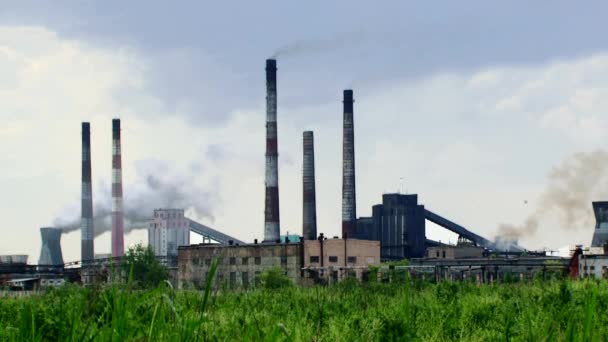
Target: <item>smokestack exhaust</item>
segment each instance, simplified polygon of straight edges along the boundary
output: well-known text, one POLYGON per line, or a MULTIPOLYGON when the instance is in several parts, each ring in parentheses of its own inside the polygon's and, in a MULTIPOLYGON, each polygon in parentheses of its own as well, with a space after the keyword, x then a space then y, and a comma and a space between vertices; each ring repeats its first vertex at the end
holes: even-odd
POLYGON ((353 91, 348 89, 343 92, 343 176, 342 199, 342 234, 343 238, 351 237, 355 237, 356 219, 356 200, 355 177, 355 155, 354 142, 353 97, 353 91))
POLYGON ((113 119, 112 123, 112 204, 111 212, 112 218, 112 240, 111 244, 112 254, 113 257, 120 257, 124 255, 124 225, 122 179, 121 147, 120 124, 120 119, 113 119))
POLYGON ((267 93, 266 100, 266 108, 267 112, 266 123, 266 153, 265 176, 265 219, 264 242, 275 242, 279 239, 280 235, 279 200, 278 175, 278 155, 277 122, 277 99, 276 60, 269 58, 266 62, 266 89, 267 93))
POLYGON ((44 227, 40 229, 42 244, 40 256, 38 264, 48 266, 58 266, 64 264, 62 254, 61 246, 60 242, 62 231, 61 229, 52 227, 44 227))
POLYGON ((316 194, 315 177, 314 152, 314 136, 312 131, 305 131, 303 134, 303 238, 306 240, 315 240, 317 236, 316 194))
POLYGON ((81 175, 82 179, 81 194, 81 260, 83 263, 94 260, 94 230, 93 219, 92 196, 91 167, 90 124, 87 122, 82 122, 82 166, 81 175))

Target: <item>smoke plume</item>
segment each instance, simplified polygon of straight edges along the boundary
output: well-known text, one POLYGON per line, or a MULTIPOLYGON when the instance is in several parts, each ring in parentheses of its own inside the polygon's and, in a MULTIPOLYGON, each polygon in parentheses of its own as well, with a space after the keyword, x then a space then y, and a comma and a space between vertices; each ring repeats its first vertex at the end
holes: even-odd
POLYGON ((284 58, 292 57, 302 55, 318 53, 336 50, 363 40, 365 36, 361 29, 356 31, 348 32, 333 37, 322 39, 310 39, 297 41, 279 48, 269 57, 275 59, 279 57, 284 58))
MULTIPOLYGON (((212 185, 210 190, 206 190, 196 184, 196 167, 191 167, 186 174, 174 173, 168 163, 157 161, 138 161, 135 165, 137 183, 124 185, 124 227, 125 233, 136 229, 143 229, 147 228, 155 208, 175 208, 186 209, 193 217, 213 219, 212 211, 217 200, 217 191, 216 186, 212 185)), ((111 231, 111 184, 101 181, 93 195, 94 231, 96 237, 107 231, 111 231)), ((62 229, 66 233, 81 229, 79 201, 64 208, 54 221, 54 226, 62 229)))
POLYGON ((608 187, 608 152, 603 149, 588 153, 576 153, 551 170, 548 176, 548 186, 540 195, 537 207, 531 215, 520 225, 502 224, 498 227, 497 240, 517 240, 523 237, 530 237, 536 234, 541 223, 556 222, 561 229, 575 229, 588 228, 594 226, 594 219, 591 201, 605 199, 608 187))

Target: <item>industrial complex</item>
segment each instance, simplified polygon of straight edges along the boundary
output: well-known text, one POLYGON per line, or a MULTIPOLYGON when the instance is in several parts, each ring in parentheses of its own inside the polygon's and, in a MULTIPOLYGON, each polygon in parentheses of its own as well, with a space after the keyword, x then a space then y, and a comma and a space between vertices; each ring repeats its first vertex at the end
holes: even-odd
MULTIPOLYGON (((148 243, 156 256, 172 270, 174 283, 181 288, 202 288, 214 259, 218 262, 216 284, 226 284, 232 287, 248 287, 257 285, 262 273, 271 268, 281 268, 293 282, 304 286, 317 283, 327 284, 349 277, 364 280, 371 276, 370 268, 400 270, 414 276, 430 277, 439 281, 472 278, 480 282, 492 282, 514 276, 524 279, 553 272, 560 272, 576 277, 608 277, 608 202, 596 202, 592 204, 596 222, 591 248, 577 248, 569 258, 547 256, 544 252, 530 252, 514 243, 506 249, 418 203, 418 194, 385 193, 381 195, 381 203, 373 206, 371 217, 357 217, 354 91, 350 89, 343 90, 342 189, 341 236, 329 238, 317 229, 314 131, 302 132, 302 230, 295 236, 281 235, 279 189, 277 105, 277 60, 268 58, 265 65, 266 79, 266 125, 264 211, 263 229, 260 221, 261 241, 245 242, 186 217, 183 208, 155 208, 150 214, 148 229, 148 243), (459 235, 458 244, 450 245, 428 239, 426 233, 426 220, 459 235), (382 262, 409 259, 409 266, 384 267, 382 262), (204 243, 190 244, 190 233, 201 235, 204 243)), ((40 228, 42 247, 37 265, 28 265, 26 255, 0 256, 0 285, 16 289, 27 289, 60 285, 68 281, 86 283, 103 280, 102 274, 112 262, 119 262, 125 253, 120 119, 112 119, 111 216, 111 256, 96 257, 94 239, 95 233, 91 176, 91 150, 90 123, 82 122, 81 260, 65 263, 61 249, 61 229, 50 227, 40 228)))

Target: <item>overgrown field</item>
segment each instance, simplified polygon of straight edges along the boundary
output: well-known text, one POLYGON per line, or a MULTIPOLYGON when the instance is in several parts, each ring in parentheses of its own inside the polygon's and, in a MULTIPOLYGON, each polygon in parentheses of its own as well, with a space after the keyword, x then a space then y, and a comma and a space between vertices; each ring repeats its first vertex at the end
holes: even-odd
POLYGON ((282 341, 373 341, 400 340, 445 341, 453 340, 474 341, 569 341, 608 340, 608 283, 591 281, 557 281, 526 284, 477 285, 469 283, 447 283, 436 284, 409 281, 389 284, 380 283, 362 284, 349 282, 329 287, 265 289, 211 293, 205 303, 205 292, 177 291, 166 285, 153 290, 134 290, 120 286, 93 289, 69 286, 39 295, 16 299, 0 298, 0 341, 50 341, 86 341, 90 340, 113 341, 269 340, 282 341))

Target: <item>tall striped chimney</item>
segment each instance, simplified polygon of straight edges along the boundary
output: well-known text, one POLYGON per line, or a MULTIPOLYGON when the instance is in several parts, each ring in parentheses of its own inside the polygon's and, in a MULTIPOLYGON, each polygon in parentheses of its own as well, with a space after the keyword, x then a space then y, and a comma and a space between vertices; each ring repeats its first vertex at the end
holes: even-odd
POLYGON ((94 260, 94 232, 93 219, 92 196, 91 167, 90 124, 87 122, 82 122, 82 165, 81 176, 82 180, 81 193, 81 260, 83 263, 94 260))
POLYGON ((312 131, 305 131, 303 134, 303 238, 306 240, 315 240, 317 236, 316 198, 315 174, 314 155, 314 137, 312 131))
POLYGON ((355 157, 354 142, 353 97, 353 91, 348 89, 343 92, 343 176, 342 199, 342 234, 343 238, 351 237, 355 237, 356 221, 356 202, 355 179, 355 157))
POLYGON ((278 176, 278 154, 277 131, 277 97, 276 60, 272 59, 266 60, 266 90, 267 94, 266 99, 266 153, 265 176, 265 219, 264 242, 276 242, 280 237, 279 199, 278 176))
POLYGON ((120 119, 113 119, 112 123, 112 205, 111 211, 112 217, 112 257, 120 257, 124 255, 124 229, 122 181, 121 150, 120 123, 120 119))

